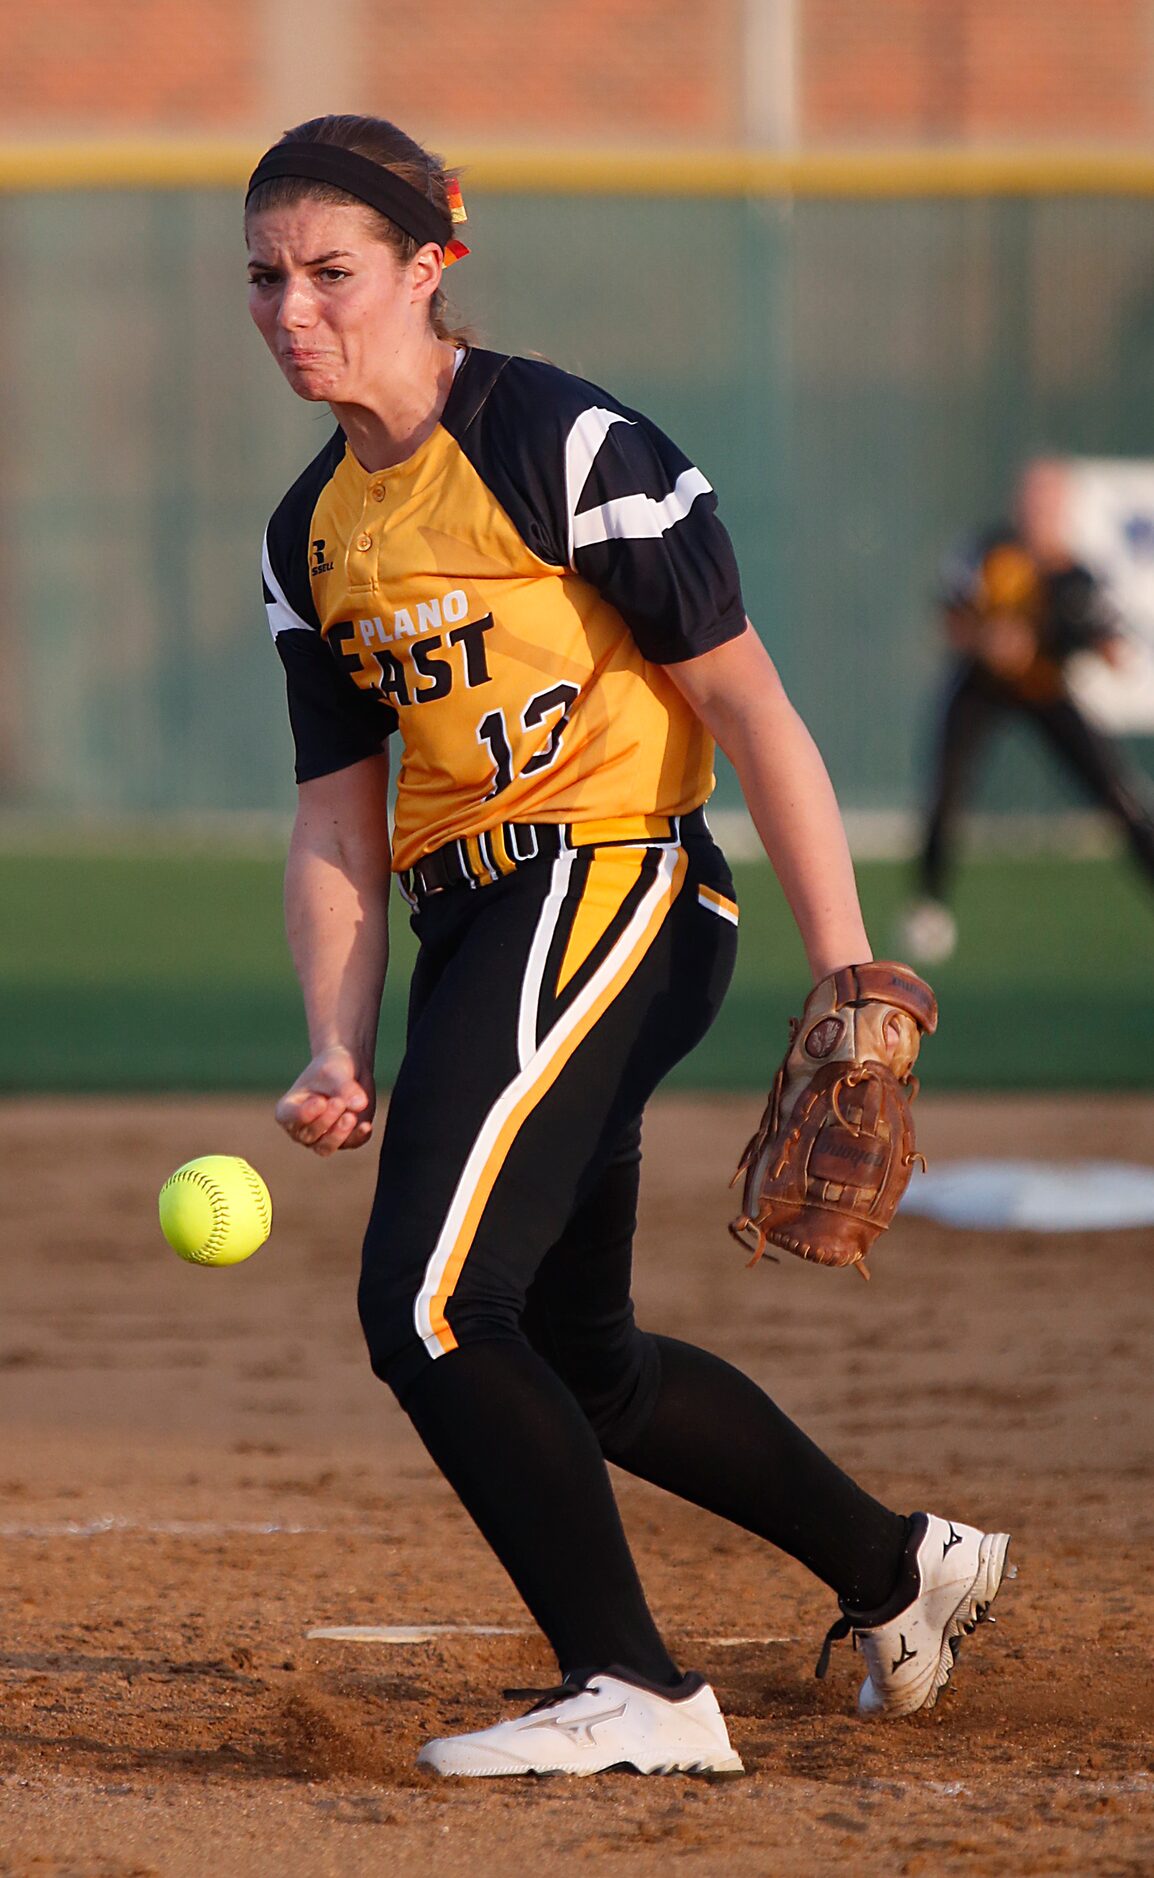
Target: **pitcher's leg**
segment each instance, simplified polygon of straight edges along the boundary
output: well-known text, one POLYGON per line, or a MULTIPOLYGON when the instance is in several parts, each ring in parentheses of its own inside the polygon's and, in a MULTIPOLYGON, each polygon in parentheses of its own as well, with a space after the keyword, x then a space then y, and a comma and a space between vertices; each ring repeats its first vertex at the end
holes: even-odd
POLYGON ((525 1297, 547 1247, 560 1237, 628 1089, 641 1097, 709 1023, 721 950, 732 962, 732 928, 689 896, 684 850, 646 850, 607 861, 569 854, 543 882, 514 877, 469 915, 469 934, 420 1014, 390 1107, 376 1204, 366 1241, 360 1307, 375 1370, 392 1386, 424 1441, 544 1627, 565 1670, 617 1664, 666 1687, 678 1677, 645 1604, 596 1439, 572 1392, 526 1342, 520 1325, 525 1297))
POLYGON ((556 1654, 562 1676, 617 1665, 660 1686, 672 1686, 682 1679, 651 1616, 621 1523, 605 1463, 591 1425, 572 1394, 546 1362, 523 1342, 469 1343, 424 1372, 407 1390, 402 1402, 426 1448, 500 1560, 556 1654))
POLYGON ((630 1124, 583 1195, 562 1236, 545 1257, 529 1291, 522 1321, 527 1340, 554 1368, 574 1394, 600 1439, 612 1430, 618 1439, 649 1419, 656 1396, 660 1366, 654 1340, 637 1330, 631 1293, 633 1240, 636 1224, 641 1156, 639 1119, 630 1124))
POLYGON ((631 1299, 631 1267, 640 1164, 639 1129, 631 1125, 536 1274, 523 1319, 526 1334, 577 1397, 608 1459, 632 1473, 757 1534, 806 1565, 854 1609, 873 1609, 886 1602, 898 1577, 910 1524, 855 1484, 747 1375, 703 1349, 637 1329, 631 1299))
POLYGON ((863 1611, 879 1607, 888 1599, 898 1578, 909 1534, 909 1521, 871 1496, 829 1458, 748 1376, 709 1352, 666 1337, 654 1337, 659 1373, 654 1408, 645 1426, 623 1443, 608 1439, 604 1452, 615 1464, 753 1532, 804 1564, 830 1587, 844 1604, 863 1611))

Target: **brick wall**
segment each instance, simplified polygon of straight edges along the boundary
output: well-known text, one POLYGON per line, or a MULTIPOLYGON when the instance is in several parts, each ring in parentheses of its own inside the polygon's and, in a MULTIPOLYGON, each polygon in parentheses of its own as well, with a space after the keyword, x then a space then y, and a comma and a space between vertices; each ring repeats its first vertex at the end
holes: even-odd
POLYGON ((4 135, 194 132, 264 137, 295 118, 328 108, 374 109, 460 147, 462 141, 734 144, 741 141, 750 106, 751 75, 742 54, 754 15, 778 8, 792 16, 796 59, 792 107, 770 113, 773 122, 795 122, 801 144, 1016 143, 1033 141, 1154 142, 1154 0, 454 0, 66 0, 0 0, 0 39, 5 51, 4 135))
POLYGON ((4 66, 3 135, 41 130, 49 134, 103 130, 128 133, 204 130, 221 133, 250 117, 257 82, 258 10, 253 0, 0 0, 0 36, 4 66))
POLYGON ((443 33, 429 33, 429 10, 415 6, 397 10, 397 23, 373 42, 366 61, 372 96, 382 99, 385 114, 401 116, 419 98, 422 112, 462 134, 502 141, 606 137, 618 142, 677 139, 723 144, 732 138, 740 52, 741 0, 527 0, 481 5, 464 2, 446 11, 443 33))
POLYGON ((899 143, 911 142, 1132 141, 1154 137, 1150 92, 1154 25, 1147 0, 805 0, 801 21, 802 114, 808 141, 899 143))

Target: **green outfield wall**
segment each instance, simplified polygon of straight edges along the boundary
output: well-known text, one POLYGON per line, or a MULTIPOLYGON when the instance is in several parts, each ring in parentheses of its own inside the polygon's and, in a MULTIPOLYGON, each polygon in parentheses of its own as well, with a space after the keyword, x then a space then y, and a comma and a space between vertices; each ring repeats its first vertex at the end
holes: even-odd
MULTIPOLYGON (((249 850, 169 839, 63 845, 0 855, 0 1092, 278 1089, 294 1079, 308 1055, 302 1008, 282 929, 280 844, 256 844, 249 850)), ((961 873, 957 905, 962 938, 956 956, 930 972, 941 1004, 941 1024, 918 1064, 926 1088, 1147 1089, 1154 1085, 1154 1002, 1151 997, 1154 908, 1137 871, 1120 860, 1076 861, 975 858, 961 873)), ((679 1087, 764 1089, 809 981, 805 960, 785 901, 768 867, 736 869, 742 924, 733 985, 710 1035, 669 1080, 679 1087)), ((382 1082, 391 1083, 403 1045, 408 977, 414 950, 404 906, 393 898, 393 958, 383 1007, 378 1065, 382 1082)), ((888 946, 906 884, 901 866, 878 861, 859 868, 863 907, 879 952, 888 946)))
MULTIPOLYGON (((847 807, 890 809, 914 804, 939 657, 928 601, 939 554, 958 533, 999 513, 1021 458, 1040 449, 1104 455, 1150 453, 1154 434, 1154 167, 1148 164, 1046 165, 688 162, 537 164, 525 157, 464 168, 473 256, 450 276, 457 302, 485 344, 544 354, 647 410, 684 444, 714 482, 739 551, 750 610, 820 741, 847 807)), ((291 797, 290 754, 278 673, 260 606, 258 551, 266 513, 327 432, 329 416, 295 403, 246 320, 239 190, 245 152, 31 156, 0 152, 0 301, 5 422, 0 443, 1 658, 0 807, 68 817, 286 808, 291 797)), ((1035 753, 1001 751, 983 786, 986 806, 1048 807, 1070 800, 1035 753)))

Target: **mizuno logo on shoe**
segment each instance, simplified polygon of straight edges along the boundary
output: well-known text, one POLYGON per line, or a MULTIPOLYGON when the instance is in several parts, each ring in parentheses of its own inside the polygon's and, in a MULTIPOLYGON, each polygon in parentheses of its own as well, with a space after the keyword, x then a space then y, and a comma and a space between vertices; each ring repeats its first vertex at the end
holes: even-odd
POLYGON ((949 1537, 943 1542, 943 1559, 952 1547, 962 1542, 961 1535, 952 1527, 952 1521, 949 1525, 949 1537))
POLYGON ((917 1650, 909 1650, 904 1634, 898 1633, 902 1652, 898 1658, 894 1660, 891 1666, 891 1673, 896 1673, 899 1668, 909 1661, 914 1659, 918 1654, 917 1650))
POLYGON ((616 1706, 593 1715, 587 1715, 577 1719, 566 1720, 550 1716, 538 1716, 527 1718, 527 1723, 536 1728, 553 1728, 565 1734, 580 1745, 594 1746, 592 1730, 599 1724, 617 1719, 625 1713, 627 1704, 623 1702, 616 1706))

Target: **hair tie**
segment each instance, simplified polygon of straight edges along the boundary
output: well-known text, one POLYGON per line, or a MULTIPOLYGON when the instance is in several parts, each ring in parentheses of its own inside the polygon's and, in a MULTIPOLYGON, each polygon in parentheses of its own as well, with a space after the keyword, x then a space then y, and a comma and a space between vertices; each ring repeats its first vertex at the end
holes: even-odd
MULTIPOLYGON (((452 223, 457 225, 467 222, 468 217, 464 206, 458 177, 453 176, 446 178, 446 192, 452 223)), ((468 246, 454 236, 445 246, 445 265, 450 266, 470 253, 468 246)))

